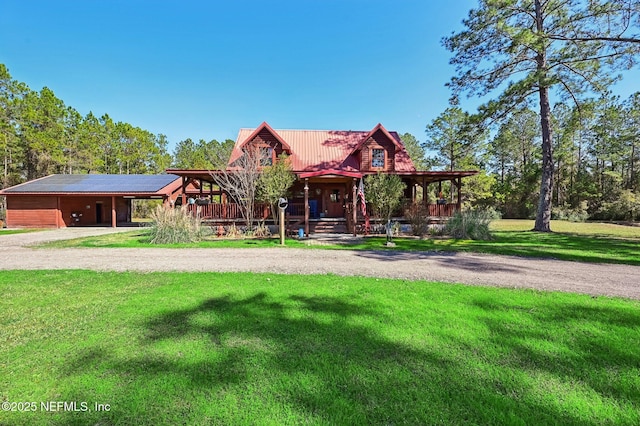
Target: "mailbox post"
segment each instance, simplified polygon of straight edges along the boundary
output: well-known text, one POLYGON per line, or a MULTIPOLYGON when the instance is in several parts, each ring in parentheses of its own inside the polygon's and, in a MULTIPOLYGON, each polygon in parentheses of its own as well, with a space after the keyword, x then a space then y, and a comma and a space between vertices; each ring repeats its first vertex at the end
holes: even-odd
POLYGON ((279 214, 279 218, 280 244, 285 246, 285 211, 288 206, 288 202, 287 198, 280 198, 278 202, 279 214))

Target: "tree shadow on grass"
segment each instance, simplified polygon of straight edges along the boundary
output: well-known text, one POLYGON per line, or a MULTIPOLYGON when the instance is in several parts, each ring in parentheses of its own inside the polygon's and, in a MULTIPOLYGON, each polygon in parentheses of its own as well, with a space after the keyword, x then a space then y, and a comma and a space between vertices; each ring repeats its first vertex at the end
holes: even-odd
POLYGON ((517 266, 492 261, 488 259, 486 261, 479 258, 473 259, 460 256, 455 252, 426 252, 412 251, 408 252, 402 251, 384 251, 365 250, 356 252, 356 256, 373 259, 385 262, 404 261, 413 261, 420 260, 437 262, 440 266, 449 267, 455 269, 464 269, 476 272, 494 272, 499 271, 503 272, 518 273, 522 272, 524 268, 517 266))
POLYGON ((634 265, 640 265, 640 247, 638 239, 601 236, 594 236, 566 233, 543 233, 528 231, 497 231, 493 233, 494 239, 489 241, 475 241, 451 239, 414 239, 396 238, 397 247, 391 249, 382 247, 385 240, 375 237, 368 239, 366 247, 359 246, 382 260, 399 260, 403 258, 404 253, 426 257, 441 255, 457 252, 470 252, 538 258, 544 258, 596 263, 618 263, 634 265), (380 245, 380 250, 374 247, 380 245))
MULTIPOLYGON (((497 424, 526 423, 535 420, 539 424, 598 424, 603 418, 595 416, 590 419, 529 396, 533 386, 518 371, 527 365, 516 365, 513 370, 504 370, 509 387, 486 371, 483 366, 489 364, 481 347, 474 347, 471 341, 460 341, 454 324, 445 324, 437 333, 428 328, 411 330, 411 340, 397 339, 380 331, 382 324, 395 322, 394 315, 371 303, 339 297, 320 297, 298 294, 276 301, 265 291, 245 297, 230 295, 208 299, 190 308, 170 310, 149 318, 144 324, 134 353, 124 353, 106 343, 85 350, 68 363, 67 375, 103 377, 112 387, 111 411, 107 413, 87 413, 81 417, 74 413, 64 413, 51 422, 60 424, 101 423, 173 424, 177 419, 182 423, 316 423, 339 424, 497 424)), ((498 345, 505 337, 514 351, 524 351, 511 342, 509 329, 489 321, 498 345)), ((567 366, 561 370, 550 369, 551 373, 569 376, 575 373, 567 366)), ((74 398, 90 398, 88 389, 79 388, 74 398)), ((502 307, 489 305, 482 306, 488 311, 502 307)), ((432 313, 429 320, 440 321, 437 313, 432 313)), ((595 348, 578 346, 581 351, 595 348)), ((548 321, 562 321, 551 316, 548 321)))
POLYGON ((523 306, 503 301, 481 299, 473 303, 489 314, 480 319, 490 330, 491 339, 487 346, 499 345, 509 354, 505 358, 511 367, 534 374, 542 371, 561 381, 578 383, 594 391, 599 397, 610 398, 619 404, 640 407, 640 354, 637 349, 640 345, 640 311, 631 308, 623 309, 600 305, 588 306, 584 304, 566 303, 542 307, 533 305, 523 306), (518 325, 519 321, 504 321, 502 314, 508 312, 513 316, 531 320, 540 325, 536 327, 525 327, 518 325))
POLYGON ((565 260, 599 263, 621 263, 633 265, 640 265, 640 250, 638 240, 634 239, 617 238, 602 236, 589 236, 566 233, 510 232, 497 232, 495 240, 486 244, 486 251, 519 256, 555 258, 565 260), (617 258, 611 258, 610 253, 615 253, 617 258), (569 253, 568 250, 576 250, 569 253))

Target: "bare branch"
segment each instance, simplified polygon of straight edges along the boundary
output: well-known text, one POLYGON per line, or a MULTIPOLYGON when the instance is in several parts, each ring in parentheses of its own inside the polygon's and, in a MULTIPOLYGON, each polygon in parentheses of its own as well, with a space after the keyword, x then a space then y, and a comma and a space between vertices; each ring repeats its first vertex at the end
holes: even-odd
POLYGON ((601 36, 569 37, 560 35, 552 34, 547 34, 546 37, 550 39, 555 40, 571 42, 582 42, 605 41, 609 42, 632 43, 636 43, 640 44, 640 39, 632 37, 611 37, 601 36))
POLYGON ((577 98, 574 94, 573 91, 567 84, 564 80, 559 81, 561 84, 569 94, 573 100, 575 105, 577 107, 579 114, 581 111, 580 104, 577 98))
POLYGON ((253 229, 255 217, 255 207, 258 184, 262 170, 263 161, 266 157, 265 152, 257 147, 250 147, 244 151, 242 156, 236 160, 226 170, 214 171, 210 171, 210 175, 216 184, 236 202, 240 208, 243 217, 249 230, 253 229))

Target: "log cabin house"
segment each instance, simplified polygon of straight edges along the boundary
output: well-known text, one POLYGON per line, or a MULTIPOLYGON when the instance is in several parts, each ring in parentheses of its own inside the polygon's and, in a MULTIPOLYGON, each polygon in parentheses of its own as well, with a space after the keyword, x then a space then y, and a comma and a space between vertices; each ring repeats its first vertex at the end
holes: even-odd
MULTIPOLYGON (((397 132, 388 132, 381 123, 369 131, 275 130, 265 122, 256 128, 240 130, 226 170, 231 171, 234 163, 251 147, 264 150, 267 160, 265 164, 273 164, 283 152, 287 154, 297 179, 291 191, 287 213, 288 226, 294 229, 303 228, 305 235, 319 232, 356 233, 365 220, 358 206, 357 190, 360 179, 369 174, 386 173, 398 175, 406 185, 405 200, 414 202, 420 198, 434 221, 449 217, 462 206, 461 181, 464 177, 475 175, 478 171, 417 171, 410 158, 397 132), (438 194, 442 189, 442 182, 451 181, 456 190, 453 203, 442 200, 429 200, 429 185, 438 184, 438 194)), ((238 207, 228 195, 217 190, 209 170, 168 169, 167 173, 182 177, 182 191, 180 199, 175 200, 177 204, 185 204, 188 198, 206 200, 202 203, 190 204, 190 208, 205 220, 220 224, 238 221, 241 217, 238 207)), ((257 217, 269 221, 271 214, 268 206, 260 205, 257 209, 257 217)))
MULTIPOLYGON (((417 171, 412 162, 397 132, 389 132, 380 124, 367 131, 275 130, 264 121, 258 128, 240 130, 226 170, 232 172, 234 163, 250 148, 259 148, 266 154, 265 165, 273 164, 283 152, 287 154, 297 179, 290 193, 286 220, 291 230, 303 229, 305 234, 325 232, 357 233, 366 220, 358 206, 357 187, 363 177, 370 174, 385 173, 399 175, 406 185, 404 197, 407 202, 421 201, 428 210, 430 219, 436 221, 449 217, 461 207, 462 197, 461 190, 462 178, 475 175, 478 171, 417 171), (429 199, 429 185, 438 185, 437 193, 441 192, 442 182, 451 182, 456 190, 450 201, 429 199)), ((188 204, 189 210, 211 224, 242 223, 242 215, 238 205, 229 195, 220 191, 214 183, 212 174, 222 171, 169 169, 163 175, 52 175, 1 190, 0 195, 7 198, 6 223, 8 227, 118 226, 131 223, 131 199, 161 199, 166 206, 188 204), (202 201, 189 204, 188 199, 202 201)), ((272 216, 268 205, 256 205, 256 218, 269 222, 272 216)))

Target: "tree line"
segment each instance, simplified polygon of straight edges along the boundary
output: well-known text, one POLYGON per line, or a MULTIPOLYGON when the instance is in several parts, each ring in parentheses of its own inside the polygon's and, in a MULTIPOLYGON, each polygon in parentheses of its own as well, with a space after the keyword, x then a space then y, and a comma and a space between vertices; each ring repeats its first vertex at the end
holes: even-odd
POLYGON ((234 142, 229 139, 223 142, 202 140, 195 142, 189 139, 178 143, 172 155, 168 151, 168 141, 165 135, 157 134, 125 122, 116 122, 107 114, 97 116, 90 112, 84 116, 56 96, 47 86, 38 91, 30 89, 26 84, 13 79, 5 65, 0 63, 0 155, 2 159, 2 171, 0 187, 4 188, 54 173, 69 174, 96 173, 138 174, 160 173, 170 167, 199 168, 216 168, 215 158, 221 158, 216 152, 221 151, 228 157, 234 142))
MULTIPOLYGON (((541 171, 534 230, 544 232, 550 231, 553 197, 559 193, 554 187, 557 162, 553 151, 560 143, 562 129, 553 121, 559 119, 551 109, 555 97, 579 109, 591 94, 604 94, 620 76, 619 71, 636 66, 640 48, 640 0, 479 0, 477 8, 470 10, 463 22, 464 29, 442 40, 445 47, 454 54, 449 62, 455 67, 455 74, 447 85, 453 90, 452 103, 457 103, 461 94, 479 98, 493 94, 498 95, 483 104, 475 115, 478 122, 489 123, 503 122, 512 113, 535 102, 539 112, 541 171)), ((609 122, 608 129, 615 128, 609 122)))
MULTIPOLYGON (((578 220, 592 219, 615 220, 634 220, 640 217, 640 91, 625 99, 614 96, 592 99, 572 108, 564 103, 557 103, 552 110, 552 125, 556 129, 553 146, 552 218, 578 220)), ((421 146, 431 154, 429 162, 445 169, 477 169, 481 171, 479 175, 463 180, 463 191, 470 206, 494 208, 507 218, 534 218, 538 208, 540 185, 543 168, 539 114, 529 108, 519 108, 509 113, 493 132, 479 132, 473 115, 457 107, 450 107, 427 126, 427 139, 421 146)))

